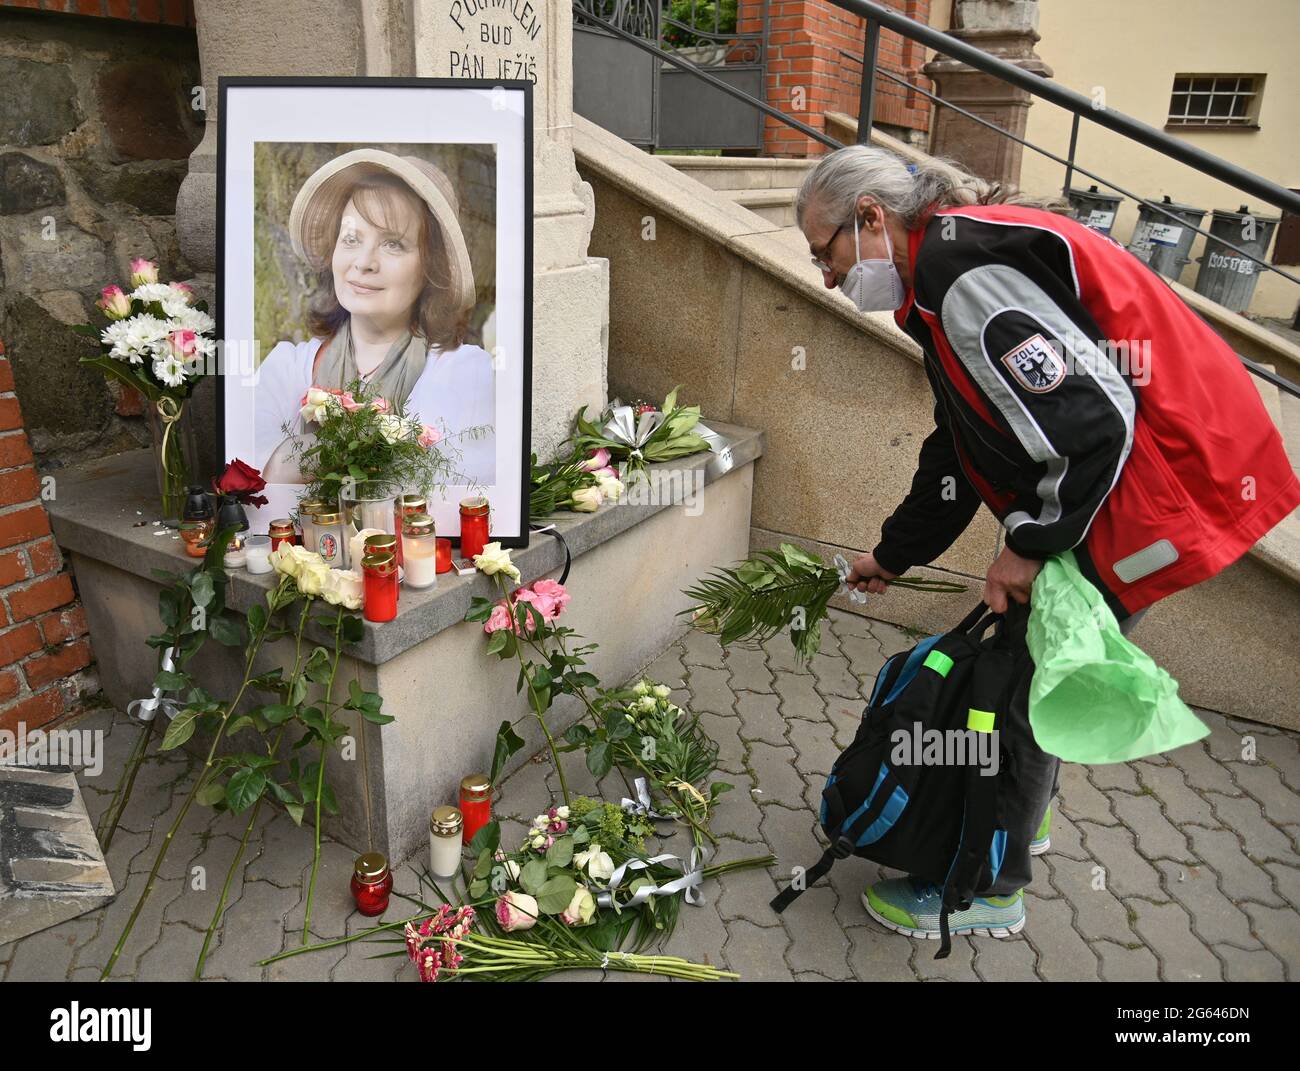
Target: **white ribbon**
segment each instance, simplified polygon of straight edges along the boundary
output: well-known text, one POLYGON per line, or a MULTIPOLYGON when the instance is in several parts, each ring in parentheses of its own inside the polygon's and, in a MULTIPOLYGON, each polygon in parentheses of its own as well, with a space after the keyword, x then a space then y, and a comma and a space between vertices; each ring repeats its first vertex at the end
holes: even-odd
POLYGON ((635 859, 627 861, 616 868, 610 878, 608 888, 597 892, 596 901, 599 907, 621 909, 625 907, 637 907, 653 896, 673 895, 680 891, 686 903, 697 906, 705 902, 695 890, 703 882, 703 874, 700 868, 701 854, 699 849, 692 849, 689 862, 681 876, 658 886, 652 884, 643 886, 637 889, 627 904, 617 905, 614 894, 628 871, 638 871, 659 863, 681 863, 678 856, 670 854, 664 854, 647 859, 635 859))
MULTIPOLYGON (((650 437, 664 422, 666 416, 660 411, 646 411, 637 416, 631 406, 621 404, 616 397, 611 406, 611 416, 602 430, 602 435, 628 447, 633 458, 642 460, 642 448, 650 437)), ((708 443, 712 455, 706 464, 706 472, 716 478, 731 470, 735 464, 730 441, 726 437, 698 421, 692 430, 708 443)))
POLYGON ((838 573, 841 585, 836 594, 843 595, 847 594, 852 603, 863 604, 867 601, 866 593, 860 591, 854 586, 847 585, 847 576, 851 568, 843 555, 836 553, 833 558, 833 562, 838 573))
POLYGON ((621 806, 624 811, 631 814, 660 819, 670 820, 672 816, 662 814, 654 810, 645 777, 637 777, 634 782, 634 790, 638 796, 636 801, 623 796, 621 806))
MULTIPOLYGON (((169 720, 175 718, 183 707, 179 702, 173 699, 163 697, 163 689, 155 686, 149 698, 132 700, 126 706, 127 715, 143 722, 152 721, 160 709, 166 714, 169 720)), ((161 669, 165 671, 174 671, 175 667, 174 657, 175 647, 169 647, 164 651, 161 662, 161 669)))

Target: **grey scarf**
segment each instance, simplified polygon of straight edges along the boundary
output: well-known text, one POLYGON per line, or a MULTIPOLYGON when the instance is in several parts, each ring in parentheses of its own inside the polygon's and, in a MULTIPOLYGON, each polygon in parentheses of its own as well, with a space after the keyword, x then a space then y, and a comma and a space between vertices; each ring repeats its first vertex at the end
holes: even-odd
POLYGON ((350 382, 361 379, 395 407, 404 407, 425 368, 429 346, 425 339, 407 332, 396 340, 379 366, 364 379, 359 374, 349 320, 346 326, 335 334, 324 346, 317 360, 312 385, 328 389, 345 390, 350 382))

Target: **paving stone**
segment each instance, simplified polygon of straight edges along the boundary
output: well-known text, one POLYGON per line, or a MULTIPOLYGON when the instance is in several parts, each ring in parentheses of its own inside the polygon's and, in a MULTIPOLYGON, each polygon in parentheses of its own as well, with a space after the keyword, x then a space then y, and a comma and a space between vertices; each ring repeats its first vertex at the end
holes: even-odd
POLYGON ((1061 894, 1051 885, 1049 865, 1045 860, 1040 860, 1040 865, 1033 866, 1031 870, 1031 880, 1025 888, 1027 892, 1031 892, 1044 899, 1057 899, 1061 894))
MULTIPOLYGON (((265 969, 265 978, 269 981, 326 981, 331 979, 333 971, 345 957, 348 950, 345 945, 317 950, 288 958, 268 965, 265 969)), ((313 923, 307 944, 315 944, 334 939, 343 934, 320 930, 315 925, 315 911, 313 911, 313 923)), ((300 917, 298 926, 288 925, 285 944, 286 949, 301 947, 300 917)), ((382 951, 392 951, 396 945, 376 946, 370 955, 382 951)), ((390 965, 398 962, 395 957, 387 961, 390 965)), ((394 974, 390 967, 389 976, 394 974)), ((408 962, 403 956, 402 962, 408 962)))
POLYGON ((1106 870, 1104 877, 1108 888, 1121 899, 1136 894, 1155 900, 1162 900, 1166 897, 1160 885, 1158 872, 1134 849, 1134 835, 1129 829, 1100 826, 1090 821, 1080 821, 1078 825, 1082 833, 1085 847, 1106 870))
MULTIPOLYGON (((363 940, 343 946, 345 954, 334 967, 330 975, 331 979, 337 981, 387 981, 402 980, 408 973, 411 978, 416 978, 415 968, 407 957, 377 958, 379 954, 391 950, 376 943, 363 940)), ((308 959, 325 953, 309 953, 299 958, 308 959)))
POLYGON ((844 932, 851 942, 848 959, 855 976, 862 981, 917 981, 917 975, 910 965, 913 950, 912 941, 901 935, 884 929, 864 914, 865 924, 847 928, 844 932))
POLYGON ((204 939, 204 930, 197 930, 185 924, 168 922, 164 933, 153 947, 140 956, 134 975, 135 980, 154 982, 192 982, 204 939))
POLYGON ((717 636, 692 629, 685 634, 680 642, 683 664, 689 667, 703 666, 721 669, 724 664, 724 653, 717 636))
POLYGON ((312 833, 308 825, 297 827, 285 812, 276 812, 262 829, 259 839, 259 851, 245 867, 245 880, 269 882, 287 888, 301 890, 304 874, 310 865, 312 833))
POLYGON ((1092 859, 1083 846, 1081 834, 1074 822, 1057 807, 1053 806, 1050 830, 1051 846, 1049 850, 1053 856, 1062 856, 1077 860, 1092 859))
POLYGON ((1278 982, 1286 980, 1286 972, 1283 964, 1273 953, 1265 949, 1245 950, 1228 945, 1217 946, 1215 950, 1224 962, 1224 979, 1229 982, 1278 982))
MULTIPOLYGON (((790 722, 789 739, 796 752, 796 765, 800 773, 807 775, 816 774, 824 781, 841 750, 835 743, 832 727, 828 724, 795 720, 790 722)), ((822 783, 817 784, 817 794, 819 800, 822 783)))
POLYGON ((1177 765, 1169 764, 1159 767, 1143 762, 1133 764, 1143 786, 1151 789, 1172 822, 1180 826, 1186 823, 1192 823, 1215 828, 1220 825, 1206 800, 1202 795, 1188 787, 1185 776, 1177 765))
POLYGON ((1300 739, 1291 734, 1281 733, 1270 735, 1257 731, 1258 727, 1252 725, 1248 734, 1254 736, 1257 761, 1264 761, 1278 770, 1281 779, 1292 792, 1300 792, 1300 739))
POLYGON ((1300 870, 1297 866, 1274 862, 1265 863, 1265 869, 1273 875, 1277 887, 1283 897, 1290 903, 1293 908, 1300 910, 1300 870))
POLYGON ((742 919, 730 924, 723 955, 729 969, 738 973, 743 981, 787 981, 793 979, 793 973, 786 964, 785 954, 791 940, 781 926, 760 927, 742 919))
POLYGON ((757 741, 750 744, 749 763, 760 792, 755 794, 758 801, 763 804, 776 802, 791 807, 803 807, 804 783, 796 768, 794 749, 788 746, 778 747, 757 741))
POLYGON ((745 773, 746 747, 740 736, 741 723, 738 718, 722 716, 706 712, 698 715, 700 728, 719 746, 718 759, 718 768, 732 774, 741 774, 745 773))
POLYGON ((1135 793, 1140 791, 1136 773, 1131 764, 1117 763, 1110 763, 1101 765, 1091 765, 1086 767, 1089 779, 1094 786, 1104 792, 1114 789, 1135 793))
POLYGON ((1234 833, 1223 830, 1207 830, 1196 827, 1187 827, 1197 857, 1216 872, 1223 892, 1234 902, 1249 900, 1280 906, 1283 902, 1273 888, 1271 875, 1252 862, 1243 851, 1240 842, 1234 833))
POLYGON ((1150 982, 1159 981, 1159 963, 1150 949, 1139 943, 1135 946, 1119 944, 1106 940, 1096 940, 1091 947, 1100 959, 1100 975, 1105 982, 1150 982))
POLYGON ((550 792, 547 782, 551 769, 549 757, 545 752, 540 752, 504 780, 502 784, 499 806, 494 809, 494 813, 514 817, 526 822, 545 810, 550 804, 550 792))
POLYGON ((857 678, 861 687, 858 693, 865 699, 886 659, 874 637, 848 634, 840 636, 840 649, 847 660, 849 669, 857 678))
POLYGON ((711 829, 715 836, 730 836, 755 845, 761 841, 760 826, 762 812, 757 802, 758 798, 750 791, 755 782, 747 775, 739 775, 734 780, 734 789, 720 796, 714 808, 711 829))
POLYGON ((682 656, 682 652, 676 645, 667 649, 654 661, 644 668, 640 676, 664 684, 675 690, 684 688, 687 671, 682 656))
POLYGON ((1284 965, 1288 982, 1300 979, 1300 916, 1291 908, 1275 908, 1253 903, 1243 903, 1242 907, 1250 917, 1255 931, 1261 941, 1284 965))
POLYGON ((1086 819, 1101 825, 1116 825, 1116 820, 1110 809, 1108 798, 1088 781, 1086 768, 1072 763, 1062 763, 1059 772, 1059 790, 1057 807, 1075 820, 1086 819))
POLYGON ((858 678, 850 671, 848 662, 843 656, 823 652, 814 656, 810 663, 810 668, 816 680, 817 691, 826 696, 833 695, 856 701, 865 701, 862 691, 862 685, 858 678))
POLYGON ((688 682, 692 698, 692 712, 707 711, 724 715, 734 715, 735 695, 730 685, 730 676, 726 670, 692 665, 688 682))
POLYGON ((860 727, 865 709, 865 703, 861 701, 850 701, 831 696, 826 703, 826 720, 832 725, 836 747, 842 751, 854 740, 860 727))
POLYGON ((836 607, 829 607, 827 614, 827 619, 832 629, 841 637, 850 635, 870 638, 879 644, 871 630, 874 621, 862 614, 844 610, 836 607))
POLYGON ((1193 788, 1202 791, 1215 791, 1230 795, 1238 794, 1238 790, 1224 765, 1211 758, 1203 743, 1196 742, 1174 750, 1168 753, 1169 759, 1186 774, 1188 782, 1193 788))
POLYGON ((1050 900, 1042 899, 1027 892, 1025 898, 1026 924, 1023 933, 1038 954, 1037 970, 1041 978, 1047 981, 1088 981, 1097 979, 1097 959, 1075 926, 1071 907, 1064 899, 1050 900))
POLYGON ((774 804, 764 807, 761 827, 762 837, 777 859, 772 873, 780 875, 780 884, 785 887, 794 866, 808 867, 815 863, 821 852, 821 846, 814 831, 817 825, 815 817, 804 808, 793 809, 774 804))
POLYGON ((1245 949, 1257 948, 1259 943, 1251 933, 1250 921, 1243 911, 1219 890, 1216 873, 1205 867, 1185 866, 1162 859, 1156 863, 1164 878, 1164 884, 1171 897, 1179 902, 1191 916, 1193 932, 1204 942, 1211 945, 1227 942, 1245 949))
MULTIPOLYGON (((135 975, 139 958, 160 940, 166 909, 181 891, 181 881, 163 881, 159 879, 138 918, 115 966, 112 977, 125 978, 135 975)), ((95 936, 78 949, 76 966, 94 965, 102 969, 106 964, 120 936, 146 885, 145 877, 133 875, 125 889, 119 891, 118 897, 109 908, 95 936)))
POLYGON ((787 954, 787 962, 795 972, 811 970, 839 980, 850 980, 853 976, 848 963, 848 943, 843 932, 835 921, 836 894, 831 886, 819 885, 804 892, 780 917, 792 939, 787 954))
POLYGON ((786 738, 786 722, 779 710, 779 698, 774 694, 762 694, 742 691, 737 694, 735 708, 741 723, 740 735, 747 741, 761 741, 779 747, 785 747, 789 743, 786 738))
POLYGON ((1188 913, 1178 903, 1154 904, 1138 898, 1127 901, 1135 911, 1134 929, 1142 939, 1155 953, 1160 963, 1161 981, 1194 981, 1221 980, 1222 969, 1219 961, 1200 939, 1192 932, 1188 913))
POLYGON ((209 956, 205 969, 205 976, 221 977, 234 981, 254 981, 263 979, 263 969, 257 962, 289 947, 284 921, 285 915, 297 905, 301 890, 297 888, 282 888, 268 881, 250 881, 246 882, 244 897, 225 914, 219 942, 209 956))
POLYGON ((1094 869, 1098 864, 1091 860, 1082 862, 1062 857, 1055 857, 1050 860, 1052 883, 1075 910, 1075 927, 1086 940, 1105 938, 1124 943, 1136 941, 1129 924, 1127 909, 1108 887, 1096 888, 1094 869))
POLYGON ((807 674, 776 672, 774 687, 781 699, 780 709, 785 719, 800 718, 815 721, 826 721, 826 700, 819 695, 814 686, 813 678, 807 674))
POLYGON ((93 914, 81 916, 0 946, 0 956, 9 955, 9 968, 4 980, 16 982, 39 982, 62 981, 69 975, 78 948, 93 938, 105 909, 101 909, 93 914))
POLYGON ((1215 793, 1207 793, 1206 797, 1223 823, 1240 835, 1245 842, 1249 854, 1259 859, 1270 859, 1294 862, 1297 857, 1294 847, 1289 836, 1266 819, 1258 802, 1248 795, 1230 797, 1215 793))
POLYGON ((897 627, 884 622, 872 620, 870 625, 872 634, 878 641, 882 651, 886 657, 899 652, 910 650, 923 636, 911 634, 897 627))
MULTIPOLYGON (((559 758, 563 766, 570 799, 579 794, 594 798, 606 798, 601 786, 586 767, 586 752, 579 750, 560 754, 559 758)), ((547 805, 523 817, 530 818, 553 805, 562 805, 564 798, 563 788, 553 765, 548 764, 549 770, 547 781, 550 796, 550 800, 547 805)), ((620 783, 618 775, 614 774, 614 781, 620 783)))
POLYGON ((724 664, 731 673, 733 689, 764 693, 773 692, 774 674, 768 666, 766 652, 760 647, 748 647, 734 644, 726 650, 724 664))
MULTIPOLYGON (((682 905, 674 932, 657 951, 669 956, 676 956, 692 962, 719 967, 724 967, 723 949, 727 940, 728 930, 715 905, 711 901, 696 905, 682 905)), ((706 891, 706 896, 716 899, 717 889, 716 885, 706 891)))
POLYGON ((978 976, 984 981, 1040 981, 1035 969, 1037 955, 1028 940, 1021 934, 1009 938, 990 940, 981 939, 974 942, 975 952, 973 967, 978 976))
POLYGON ((788 882, 788 875, 774 867, 770 871, 756 868, 725 874, 718 877, 714 885, 713 896, 718 914, 728 922, 742 918, 761 926, 780 925, 780 918, 770 906, 770 902, 779 892, 776 876, 780 876, 782 889, 788 882))
POLYGON ((934 958, 941 944, 938 940, 912 938, 892 933, 892 939, 911 943, 913 947, 912 968, 922 980, 968 981, 978 981, 979 977, 973 966, 974 953, 973 942, 995 940, 991 938, 972 938, 965 935, 953 935, 951 942, 951 952, 948 958, 940 960, 934 958))
POLYGON ((1284 785, 1276 769, 1260 763, 1253 764, 1239 763, 1234 766, 1233 772, 1242 789, 1260 803, 1267 818, 1278 825, 1300 823, 1300 795, 1284 785))
MULTIPOLYGON (((165 917, 167 924, 184 923, 200 930, 206 930, 219 901, 223 887, 238 848, 238 840, 232 836, 211 837, 206 846, 192 862, 190 869, 182 883, 181 893, 168 907, 165 917), (202 880, 192 872, 194 866, 203 867, 202 880)), ((238 900, 242 894, 244 869, 257 850, 257 845, 250 843, 232 880, 227 896, 226 907, 238 900)))
POLYGON ((1116 792, 1112 797, 1112 804, 1115 815, 1135 834, 1139 852, 1149 859, 1165 858, 1189 862, 1195 858, 1185 835, 1169 822, 1162 813, 1157 799, 1150 795, 1132 796, 1116 792))
POLYGON ((807 673, 807 668, 799 659, 790 638, 790 634, 788 628, 769 640, 764 646, 767 667, 774 673, 783 672, 800 674, 807 673))
MULTIPOLYGON (((356 853, 339 842, 323 841, 321 848, 321 857, 312 904, 311 929, 325 940, 344 935, 348 918, 357 911, 351 895, 350 884, 356 853)), ((285 920, 286 931, 292 936, 300 936, 304 919, 310 871, 309 867, 302 885, 299 901, 288 913, 285 920)), ((390 903, 400 918, 413 913, 415 906, 393 897, 390 903)), ((310 861, 312 849, 308 844, 302 853, 310 861)))
POLYGON ((1217 712, 1203 710, 1198 712, 1198 716, 1207 724, 1212 733, 1202 741, 1212 758, 1221 763, 1238 762, 1243 761, 1243 737, 1248 734, 1230 724, 1226 718, 1217 712))

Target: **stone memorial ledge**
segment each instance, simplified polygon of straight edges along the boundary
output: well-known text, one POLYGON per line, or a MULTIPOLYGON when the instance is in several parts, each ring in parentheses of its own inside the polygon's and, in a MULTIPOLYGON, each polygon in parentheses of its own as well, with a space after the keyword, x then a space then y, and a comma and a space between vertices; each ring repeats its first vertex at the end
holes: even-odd
MULTIPOLYGON (((427 844, 427 819, 434 804, 454 803, 461 776, 488 768, 498 724, 526 713, 528 703, 515 692, 517 667, 486 653, 481 624, 463 622, 473 596, 498 597, 496 582, 485 575, 461 576, 442 573, 434 589, 401 592, 396 620, 364 625, 364 635, 340 661, 339 681, 352 677, 384 698, 384 710, 397 719, 381 728, 341 710, 358 738, 355 761, 331 753, 326 769, 342 810, 324 826, 350 847, 383 850, 397 863, 427 844)), ((673 496, 633 491, 629 501, 602 505, 594 514, 562 513, 549 519, 567 545, 573 562, 566 584, 573 598, 561 621, 600 646, 587 666, 607 687, 620 683, 650 663, 686 630, 684 589, 713 569, 748 555, 754 460, 763 454, 764 434, 759 431, 707 420, 729 443, 728 454, 702 453, 649 467, 650 486, 673 496)), ((105 693, 118 710, 149 693, 156 670, 155 652, 144 644, 158 630, 156 569, 183 572, 194 566, 176 532, 157 523, 158 501, 150 451, 132 451, 59 471, 49 510, 54 536, 71 559, 105 693)), ((241 651, 208 643, 189 667, 210 692, 232 694, 241 676, 241 651)), ((548 533, 532 533, 529 547, 511 551, 525 585, 544 576, 559 578, 565 547, 548 533)), ((241 569, 231 571, 226 605, 244 613, 277 582, 274 574, 252 575, 241 569)), ((582 713, 572 697, 560 697, 547 718, 553 733, 562 731, 582 713)), ((528 744, 506 769, 507 773, 544 744, 534 718, 516 726, 528 744)), ((287 640, 264 649, 258 665, 288 664, 293 654, 287 640)))

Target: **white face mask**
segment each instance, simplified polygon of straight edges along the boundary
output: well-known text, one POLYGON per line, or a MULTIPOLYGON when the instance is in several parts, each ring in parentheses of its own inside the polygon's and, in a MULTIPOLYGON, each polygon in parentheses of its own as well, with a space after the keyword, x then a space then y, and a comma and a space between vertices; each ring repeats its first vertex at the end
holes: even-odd
MULTIPOLYGON (((887 259, 859 259, 849 270, 840 286, 841 291, 852 300, 860 311, 865 312, 898 310, 904 301, 906 289, 893 261, 893 250, 887 228, 882 226, 888 252, 887 259)), ((859 250, 859 228, 855 211, 854 219, 855 251, 859 250)))

